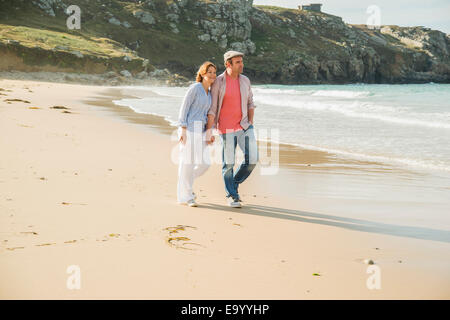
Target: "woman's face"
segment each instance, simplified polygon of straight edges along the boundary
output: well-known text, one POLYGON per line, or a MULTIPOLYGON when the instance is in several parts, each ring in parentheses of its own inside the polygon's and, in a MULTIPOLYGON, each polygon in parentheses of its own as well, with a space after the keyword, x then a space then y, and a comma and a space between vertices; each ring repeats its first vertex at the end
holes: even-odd
POLYGON ((210 83, 211 84, 215 81, 216 77, 216 69, 214 67, 210 66, 207 71, 205 75, 203 75, 203 79, 210 83))

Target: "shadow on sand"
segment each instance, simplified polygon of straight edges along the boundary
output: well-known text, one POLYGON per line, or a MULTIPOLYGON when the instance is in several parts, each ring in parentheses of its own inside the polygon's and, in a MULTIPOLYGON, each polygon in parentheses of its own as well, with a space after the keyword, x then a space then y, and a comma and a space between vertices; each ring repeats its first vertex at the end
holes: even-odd
POLYGON ((224 211, 269 217, 274 218, 290 220, 306 223, 311 223, 332 226, 351 230, 374 233, 396 236, 450 243, 450 231, 436 229, 408 226, 397 225, 375 222, 359 219, 349 218, 289 209, 256 205, 246 205, 242 208, 237 209, 222 205, 209 203, 205 203, 198 206, 210 209, 224 211))

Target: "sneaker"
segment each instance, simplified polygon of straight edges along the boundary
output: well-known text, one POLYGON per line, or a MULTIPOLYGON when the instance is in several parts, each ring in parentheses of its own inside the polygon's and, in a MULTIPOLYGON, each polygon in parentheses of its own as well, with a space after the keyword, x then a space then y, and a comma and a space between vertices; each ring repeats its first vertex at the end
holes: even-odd
POLYGON ((194 199, 192 199, 188 201, 187 204, 189 207, 196 207, 198 206, 194 199))
POLYGON ((241 208, 242 206, 240 202, 239 202, 237 198, 234 198, 230 197, 229 199, 228 197, 228 202, 230 207, 237 208, 241 208))

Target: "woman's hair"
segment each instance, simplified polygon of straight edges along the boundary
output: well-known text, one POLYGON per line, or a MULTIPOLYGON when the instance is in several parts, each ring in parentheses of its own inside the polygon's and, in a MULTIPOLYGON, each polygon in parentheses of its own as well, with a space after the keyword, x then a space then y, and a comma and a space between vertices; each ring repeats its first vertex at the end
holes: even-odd
POLYGON ((202 82, 203 78, 203 77, 207 72, 210 66, 214 67, 217 71, 217 68, 214 63, 213 63, 209 61, 205 61, 200 67, 197 73, 196 80, 196 82, 202 82))

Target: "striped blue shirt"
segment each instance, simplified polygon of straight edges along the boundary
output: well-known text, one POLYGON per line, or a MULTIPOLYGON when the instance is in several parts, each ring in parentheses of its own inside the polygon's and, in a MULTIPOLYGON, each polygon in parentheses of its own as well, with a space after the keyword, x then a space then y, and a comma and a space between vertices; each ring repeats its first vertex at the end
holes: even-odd
POLYGON ((187 130, 194 131, 194 123, 198 121, 202 123, 197 124, 204 132, 207 121, 207 114, 210 108, 212 101, 210 90, 206 93, 201 82, 196 82, 190 86, 188 90, 185 95, 183 102, 180 109, 179 114, 177 125, 179 127, 187 127, 187 130))

